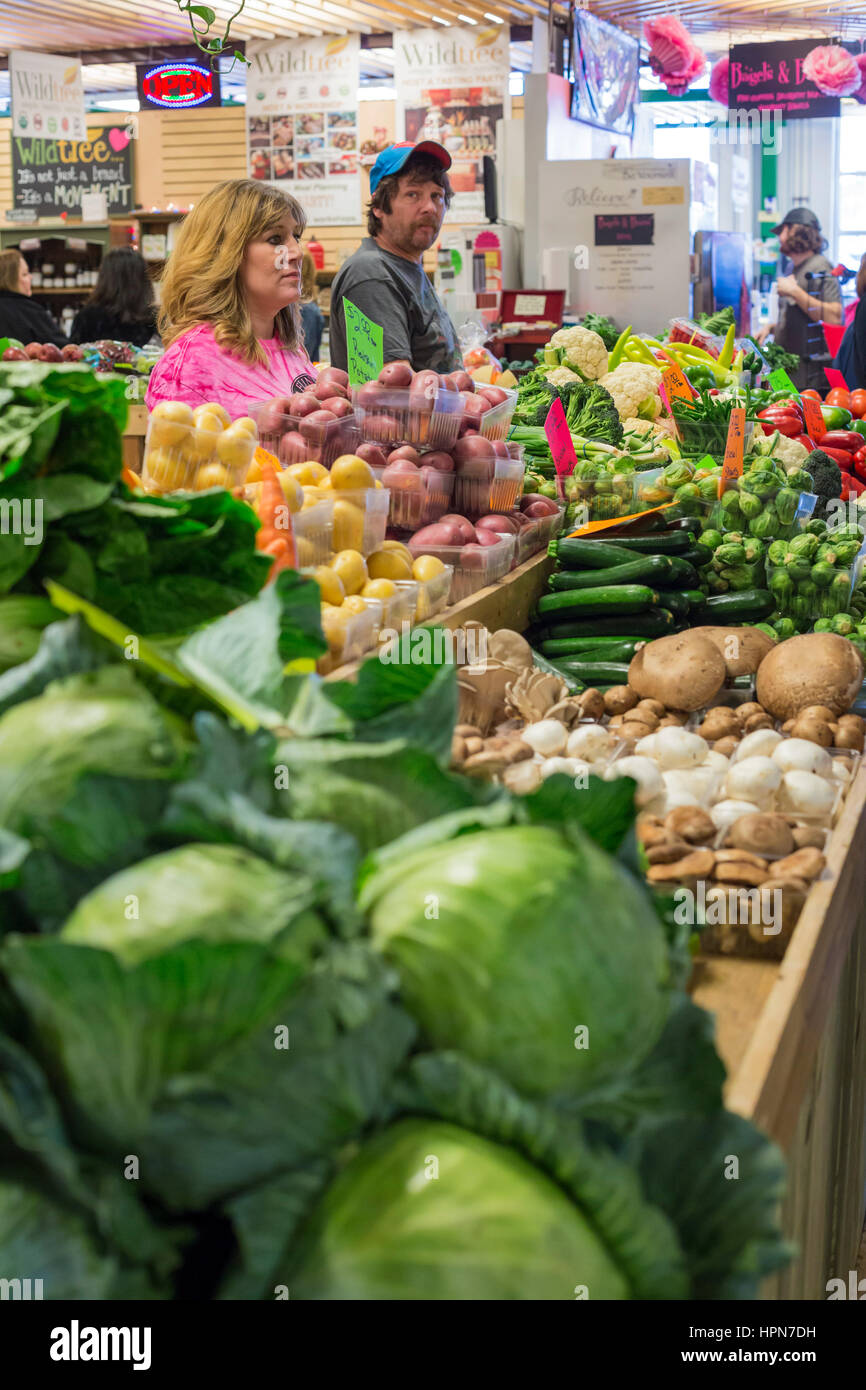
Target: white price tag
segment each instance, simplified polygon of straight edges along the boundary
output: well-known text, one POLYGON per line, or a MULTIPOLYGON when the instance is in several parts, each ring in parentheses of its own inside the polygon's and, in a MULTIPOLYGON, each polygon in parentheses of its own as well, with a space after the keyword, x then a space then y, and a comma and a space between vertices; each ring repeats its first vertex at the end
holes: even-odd
POLYGON ((518 294, 515 299, 514 310, 515 315, 522 317, 537 317, 544 314, 546 299, 544 295, 518 294))

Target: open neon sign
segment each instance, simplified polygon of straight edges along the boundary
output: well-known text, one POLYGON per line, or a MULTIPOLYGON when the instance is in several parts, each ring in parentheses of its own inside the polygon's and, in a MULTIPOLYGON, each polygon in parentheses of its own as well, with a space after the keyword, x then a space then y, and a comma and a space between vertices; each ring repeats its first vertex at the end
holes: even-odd
POLYGON ((214 74, 207 68, 191 62, 181 61, 165 61, 147 70, 141 81, 141 92, 144 100, 153 105, 168 109, 180 109, 219 103, 219 93, 214 84, 214 74))

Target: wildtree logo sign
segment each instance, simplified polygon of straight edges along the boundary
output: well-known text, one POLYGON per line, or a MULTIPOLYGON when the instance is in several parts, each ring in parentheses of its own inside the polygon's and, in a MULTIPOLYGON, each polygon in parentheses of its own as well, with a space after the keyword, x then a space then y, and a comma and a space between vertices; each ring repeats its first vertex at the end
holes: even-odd
POLYGON ((86 129, 81 63, 69 56, 12 51, 9 55, 10 86, 13 132, 26 136, 47 136, 84 137, 86 129))
POLYGON ((65 212, 80 214, 82 195, 86 193, 102 193, 106 196, 109 215, 129 213, 134 207, 132 149, 129 132, 122 126, 90 128, 87 140, 12 137, 12 177, 15 208, 26 208, 33 217, 57 216, 65 212))
POLYGON ((221 99, 219 74, 198 63, 190 61, 165 61, 152 66, 138 67, 139 99, 146 106, 155 106, 167 110, 184 109, 206 105, 219 105, 221 99))

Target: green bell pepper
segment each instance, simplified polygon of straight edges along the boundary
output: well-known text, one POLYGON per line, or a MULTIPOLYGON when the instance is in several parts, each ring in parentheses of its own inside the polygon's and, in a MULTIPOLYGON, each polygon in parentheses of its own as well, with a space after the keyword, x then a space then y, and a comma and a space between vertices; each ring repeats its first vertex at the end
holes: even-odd
POLYGON ((843 407, 821 405, 821 411, 827 430, 848 429, 853 418, 852 413, 843 407))

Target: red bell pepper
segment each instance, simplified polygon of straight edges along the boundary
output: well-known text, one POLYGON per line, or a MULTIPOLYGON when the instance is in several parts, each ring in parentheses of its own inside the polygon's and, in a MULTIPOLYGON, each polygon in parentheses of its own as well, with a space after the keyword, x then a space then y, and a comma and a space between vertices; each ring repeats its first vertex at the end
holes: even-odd
POLYGON ((843 472, 841 476, 841 481, 840 500, 846 503, 849 499, 850 493, 850 489, 849 485, 851 480, 851 476, 843 472))
POLYGON ((849 493, 859 496, 866 490, 866 482, 854 475, 848 475, 848 481, 849 493))
POLYGON ((763 423, 769 425, 772 430, 777 430, 787 438, 794 438, 803 432, 803 422, 801 417, 795 413, 775 411, 772 407, 758 413, 758 419, 763 423))
POLYGON ((859 434, 848 430, 838 429, 829 431, 822 436, 821 444, 822 448, 830 447, 847 451, 853 453, 862 447, 863 442, 859 434))
POLYGON ((818 448, 825 452, 829 458, 836 462, 843 471, 850 470, 853 460, 853 455, 850 451, 832 448, 832 447, 824 449, 823 440, 818 448))
POLYGON ((808 434, 801 434, 796 437, 796 441, 805 447, 809 453, 811 452, 817 447, 808 434))

